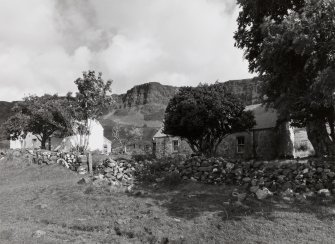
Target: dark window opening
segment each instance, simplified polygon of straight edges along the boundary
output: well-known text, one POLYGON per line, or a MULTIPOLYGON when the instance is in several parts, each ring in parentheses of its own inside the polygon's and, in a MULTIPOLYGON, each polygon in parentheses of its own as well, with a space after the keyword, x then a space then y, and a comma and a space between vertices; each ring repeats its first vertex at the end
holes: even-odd
POLYGON ((245 137, 243 136, 239 136, 241 137, 237 137, 237 153, 244 153, 245 151, 245 137))
POLYGON ((156 142, 153 142, 153 146, 152 148, 154 155, 156 152, 156 142))
POLYGON ((173 151, 178 151, 179 149, 179 141, 178 140, 174 140, 173 143, 173 151))

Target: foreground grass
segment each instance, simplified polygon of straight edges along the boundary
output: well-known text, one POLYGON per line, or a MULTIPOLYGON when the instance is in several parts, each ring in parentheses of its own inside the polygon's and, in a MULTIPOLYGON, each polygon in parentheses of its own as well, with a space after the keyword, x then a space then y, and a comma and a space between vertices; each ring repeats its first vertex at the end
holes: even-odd
POLYGON ((232 188, 221 186, 209 186, 191 183, 172 188, 162 188, 154 189, 147 186, 143 186, 132 193, 125 194, 107 186, 98 188, 89 185, 78 185, 79 175, 58 166, 40 166, 19 162, 11 162, 0 161, 0 243, 335 243, 335 208, 333 201, 293 202, 287 202, 277 199, 272 199, 265 201, 257 201, 250 197, 245 200, 243 206, 233 204, 236 200, 231 196, 232 188), (40 237, 33 235, 38 230, 44 231, 44 235, 40 237))

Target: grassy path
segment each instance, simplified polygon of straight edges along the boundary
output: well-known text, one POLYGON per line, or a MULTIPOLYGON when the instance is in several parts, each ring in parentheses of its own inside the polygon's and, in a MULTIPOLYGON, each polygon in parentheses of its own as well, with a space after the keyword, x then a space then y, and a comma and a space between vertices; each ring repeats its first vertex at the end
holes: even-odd
POLYGON ((0 161, 0 243, 184 243, 335 243, 335 208, 333 201, 319 202, 284 202, 280 200, 272 199, 262 202, 249 198, 244 202, 244 206, 236 206, 231 196, 232 188, 194 184, 188 184, 171 189, 164 189, 154 190, 150 188, 141 188, 133 194, 128 194, 114 190, 108 187, 96 188, 91 185, 77 185, 80 176, 56 165, 50 166, 27 165, 26 163, 0 161), (42 231, 41 237, 35 236, 38 230, 42 231))

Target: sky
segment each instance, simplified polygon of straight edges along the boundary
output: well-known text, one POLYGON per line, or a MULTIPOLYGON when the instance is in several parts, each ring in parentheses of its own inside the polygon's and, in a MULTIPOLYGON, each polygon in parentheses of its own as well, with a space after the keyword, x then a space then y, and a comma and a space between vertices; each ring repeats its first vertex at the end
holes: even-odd
POLYGON ((93 70, 101 72, 104 80, 113 80, 113 93, 124 93, 135 85, 151 82, 159 82, 163 84, 178 86, 195 86, 200 83, 211 83, 233 79, 249 78, 254 76, 248 72, 248 63, 243 58, 243 51, 234 47, 233 33, 236 29, 236 21, 238 10, 235 0, 40 0, 0 0, 0 100, 5 101, 19 100, 28 95, 41 95, 46 93, 64 95, 69 91, 76 92, 74 80, 82 76, 82 71, 93 70))

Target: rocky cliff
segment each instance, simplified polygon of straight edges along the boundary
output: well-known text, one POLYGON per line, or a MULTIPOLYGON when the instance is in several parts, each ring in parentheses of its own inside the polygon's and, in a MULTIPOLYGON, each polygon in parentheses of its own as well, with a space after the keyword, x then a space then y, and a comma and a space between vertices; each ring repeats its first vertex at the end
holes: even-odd
MULTIPOLYGON (((118 123, 124 126, 129 126, 144 127, 145 139, 149 141, 162 124, 166 107, 170 99, 178 92, 180 88, 161 84, 157 82, 152 82, 135 86, 124 94, 118 95, 113 95, 115 102, 114 106, 105 114, 101 120, 101 122, 105 128, 105 134, 107 138, 112 139, 111 135, 111 131, 114 124, 118 123)), ((243 80, 232 80, 222 83, 221 84, 234 94, 235 94, 247 105, 256 104, 260 102, 259 95, 259 81, 256 79, 247 79, 243 80)), ((0 126, 11 114, 11 109, 14 103, 6 102, 0 102, 0 126)))
POLYGON ((249 105, 257 104, 261 103, 260 94, 260 80, 256 78, 251 79, 235 80, 230 80, 226 82, 222 83, 222 85, 226 87, 228 91, 229 91, 237 96, 243 101, 246 106, 249 105))
POLYGON ((152 82, 136 86, 126 92, 126 94, 122 94, 118 100, 121 101, 124 108, 131 108, 144 105, 151 104, 167 105, 171 97, 175 95, 179 88, 173 86, 163 85, 157 82, 152 82))

